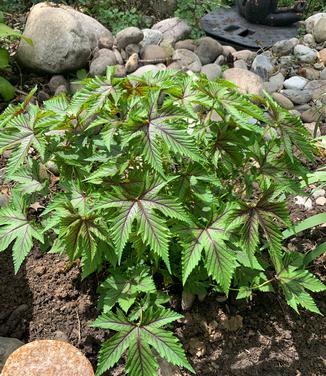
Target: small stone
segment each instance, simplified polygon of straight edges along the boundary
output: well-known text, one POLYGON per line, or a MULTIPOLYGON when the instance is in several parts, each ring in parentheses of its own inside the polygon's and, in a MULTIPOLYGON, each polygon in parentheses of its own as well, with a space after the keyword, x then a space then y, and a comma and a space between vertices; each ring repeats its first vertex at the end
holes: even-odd
POLYGON ((69 87, 69 83, 68 82, 63 75, 56 75, 52 76, 48 84, 48 87, 53 95, 58 87, 63 85, 67 87, 67 91, 69 87))
POLYGON ((243 60, 237 60, 235 61, 234 62, 234 68, 242 69, 247 70, 248 70, 248 68, 247 63, 243 60))
POLYGON ((182 297, 181 306, 184 311, 189 310, 192 306, 195 300, 195 295, 189 292, 183 291, 182 293, 182 297))
POLYGON ((313 34, 315 39, 317 43, 321 43, 326 41, 326 19, 325 17, 321 17, 316 23, 313 28, 313 34))
POLYGON ((285 79, 283 74, 279 72, 279 73, 276 74, 270 77, 269 81, 268 81, 271 86, 272 87, 274 92, 277 91, 281 90, 283 86, 285 79))
POLYGON ((247 93, 251 94, 260 95, 262 91, 263 83, 261 77, 252 72, 237 68, 231 68, 224 71, 223 76, 224 79, 232 82, 239 87, 240 93, 247 93))
POLYGON ((318 54, 317 56, 317 51, 310 48, 304 45, 300 44, 299 44, 295 46, 294 50, 294 54, 299 61, 303 63, 313 63, 317 60, 318 54))
POLYGON ((270 61, 270 60, 266 55, 262 54, 256 56, 252 64, 252 71, 261 77, 264 81, 268 81, 269 76, 273 70, 273 66, 270 61))
POLYGON ((316 204, 320 206, 322 206, 326 205, 326 198, 324 197, 318 197, 316 200, 316 204))
POLYGON ((198 40, 198 46, 195 50, 194 52, 196 53, 200 60, 203 65, 205 65, 211 63, 215 61, 217 57, 223 53, 223 48, 221 44, 219 43, 214 39, 210 37, 204 37, 198 40))
POLYGON ((7 359, 10 355, 11 354, 20 347, 24 345, 24 343, 15 338, 0 337, 0 373, 7 359))
POLYGON ((315 63, 314 66, 314 68, 320 71, 322 71, 323 70, 325 65, 320 63, 315 63))
POLYGON ((194 52, 197 47, 196 43, 191 39, 187 39, 185 40, 181 40, 175 43, 175 49, 187 49, 194 52))
POLYGON ((124 61, 121 55, 121 54, 118 49, 114 48, 113 50, 114 56, 115 54, 116 60, 118 65, 123 65, 124 63, 124 61))
POLYGON ((155 65, 151 64, 150 64, 140 67, 134 72, 133 73, 134 76, 140 77, 144 74, 148 72, 152 72, 156 73, 157 72, 161 69, 155 65))
POLYGON ((56 90, 54 94, 54 96, 57 96, 61 94, 68 94, 68 91, 66 86, 64 85, 60 85, 56 90))
POLYGON ((321 98, 326 92, 326 80, 316 80, 308 82, 304 89, 306 91, 312 96, 312 99, 317 100, 321 98))
POLYGON ((175 18, 171 18, 163 20, 153 25, 152 30, 158 30, 162 32, 163 36, 164 39, 170 41, 168 42, 174 43, 185 38, 186 37, 190 34, 192 29, 191 28, 186 22, 177 17, 173 17, 175 18))
POLYGON ((226 62, 226 58, 222 55, 220 55, 216 60, 214 63, 221 66, 222 65, 226 62))
POLYGON ((276 42, 272 48, 272 52, 277 56, 279 57, 288 55, 292 54, 294 48, 299 42, 300 41, 296 38, 290 38, 292 39, 284 40, 283 40, 276 42))
POLYGON ((286 109, 290 110, 294 108, 294 104, 292 103, 290 99, 289 99, 283 95, 279 93, 273 93, 272 96, 273 98, 278 104, 286 109))
POLYGON ((222 69, 219 65, 215 64, 206 64, 208 65, 204 65, 201 69, 201 73, 205 74, 208 80, 214 80, 218 77, 220 77, 222 73, 222 69))
POLYGON ((100 76, 105 74, 108 66, 113 66, 117 64, 116 58, 114 52, 108 49, 102 49, 98 51, 98 53, 97 57, 91 61, 90 66, 89 72, 91 76, 95 77, 96 76, 100 76))
POLYGON ((129 44, 129 45, 125 47, 125 52, 126 52, 128 57, 130 57, 132 55, 136 53, 138 55, 140 52, 140 46, 136 44, 129 44))
POLYGON ((248 50, 240 50, 242 51, 237 51, 232 54, 234 59, 237 60, 246 60, 244 61, 249 62, 251 61, 255 58, 256 54, 255 52, 248 50))
POLYGON ((284 81, 284 87, 287 89, 293 89, 302 90, 307 83, 307 80, 304 78, 300 76, 294 76, 284 81))
POLYGON ((323 49, 319 51, 319 58, 321 62, 325 64, 326 62, 326 48, 323 49))
POLYGON ((238 51, 233 47, 231 46, 223 46, 223 53, 222 51, 223 56, 227 58, 230 55, 232 55, 238 51))
POLYGON ((316 199, 320 197, 325 197, 326 193, 325 189, 317 189, 313 191, 312 196, 316 199))
POLYGON ((184 49, 175 50, 175 51, 172 57, 172 58, 179 68, 186 71, 189 70, 195 73, 197 73, 201 71, 202 64, 199 58, 196 54, 191 51, 184 49))
POLYGON ((316 43, 313 35, 308 33, 309 34, 304 35, 303 39, 304 43, 310 47, 315 47, 316 45, 316 43))
POLYGON ((112 35, 108 35, 106 36, 101 36, 98 41, 98 48, 101 49, 105 48, 106 49, 112 49, 114 43, 114 39, 112 35))
POLYGON ((297 196, 293 198, 296 204, 297 205, 304 208, 306 210, 311 210, 313 206, 312 200, 309 198, 301 196, 297 196))
POLYGON ((320 72, 317 70, 311 67, 304 67, 300 69, 300 74, 308 80, 316 80, 320 79, 320 72))
POLYGON ((131 55, 125 65, 125 68, 127 73, 132 73, 136 71, 139 66, 139 58, 137 53, 135 53, 131 55))
POLYGON ((312 98, 312 96, 310 92, 306 90, 301 90, 289 89, 285 89, 287 90, 283 90, 282 93, 284 95, 289 99, 295 104, 304 104, 309 102, 312 98))
POLYGON ((130 44, 137 44, 141 42, 143 40, 144 36, 143 32, 138 28, 136 27, 129 27, 124 29, 117 33, 116 37, 117 45, 119 49, 123 49, 130 44))
POLYGON ((326 82, 326 68, 324 68, 320 74, 320 78, 321 80, 325 80, 326 82))
POLYGON ((147 45, 143 50, 141 56, 142 60, 146 60, 153 61, 154 64, 155 62, 156 61, 161 60, 165 61, 166 57, 165 49, 160 46, 156 45, 147 45))
POLYGON ((159 45, 162 40, 163 40, 163 36, 162 32, 158 30, 154 30, 150 29, 146 28, 148 29, 142 29, 143 35, 143 39, 140 43, 140 46, 143 48, 147 46, 148 45, 159 45))
POLYGON ((318 121, 319 117, 319 112, 314 109, 310 109, 301 113, 301 117, 302 121, 306 123, 310 123, 318 121))
POLYGON ((189 350, 190 354, 199 358, 202 357, 206 354, 206 347, 205 343, 197 338, 191 338, 189 341, 189 350))

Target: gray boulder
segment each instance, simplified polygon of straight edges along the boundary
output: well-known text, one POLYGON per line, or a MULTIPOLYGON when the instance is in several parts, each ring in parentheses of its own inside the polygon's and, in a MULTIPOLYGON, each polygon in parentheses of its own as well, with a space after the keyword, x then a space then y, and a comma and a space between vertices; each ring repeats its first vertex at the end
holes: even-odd
POLYGON ((277 56, 279 56, 279 57, 288 55, 292 53, 294 48, 299 42, 300 41, 296 38, 292 38, 287 40, 282 40, 275 43, 272 48, 272 52, 277 56))
POLYGON ((32 7, 28 17, 23 35, 33 40, 33 46, 21 39, 16 55, 19 62, 24 66, 32 70, 54 74, 75 70, 86 66, 93 50, 97 47, 99 39, 102 37, 112 38, 112 34, 102 25, 94 19, 77 11, 70 7, 62 5, 58 6, 54 6, 49 3, 40 3, 32 7))
POLYGON ((185 38, 191 33, 191 27, 184 21, 177 17, 173 17, 173 18, 166 19, 159 22, 154 25, 153 25, 152 29, 161 31, 165 40, 167 40, 173 43, 185 38))
POLYGON ((309 33, 313 33, 314 28, 317 22, 322 18, 326 18, 326 13, 318 13, 311 16, 305 20, 305 24, 306 32, 309 33))
POLYGON ((172 57, 173 61, 174 59, 174 64, 181 69, 186 71, 189 70, 193 72, 198 73, 201 71, 202 64, 199 58, 196 54, 189 50, 185 49, 179 49, 175 51, 172 57))
POLYGON ((139 43, 143 40, 144 36, 143 31, 136 27, 129 27, 124 29, 117 33, 116 37, 117 45, 119 49, 123 49, 127 46, 131 44, 137 44, 139 43))
POLYGON ((221 44, 219 43, 214 39, 210 37, 204 37, 198 40, 198 47, 196 48, 194 52, 196 53, 200 60, 203 65, 209 64, 215 61, 217 57, 223 53, 223 48, 221 44))
POLYGON ((262 54, 256 56, 252 64, 252 71, 258 75, 265 81, 267 81, 269 77, 273 70, 273 66, 270 60, 266 55, 262 54))
POLYGON ((106 49, 103 49, 99 50, 96 58, 92 60, 89 70, 90 75, 94 77, 97 76, 104 75, 108 66, 115 66, 117 63, 116 57, 114 52, 110 50, 106 49))
POLYGON ((304 45, 300 44, 299 44, 295 46, 294 50, 294 54, 299 61, 303 63, 312 63, 316 61, 318 56, 317 51, 310 48, 304 45))
POLYGON ((282 91, 282 94, 292 101, 295 104, 299 104, 297 105, 308 103, 312 98, 312 96, 310 92, 306 90, 299 90, 291 89, 287 89, 282 91))
POLYGON ((222 73, 222 69, 219 65, 215 64, 208 64, 201 67, 201 73, 205 74, 208 80, 214 80, 218 77, 220 77, 222 73))
POLYGON ((157 30, 148 29, 144 29, 142 30, 143 34, 143 39, 140 43, 140 45, 143 49, 144 48, 148 45, 158 45, 163 39, 163 35, 161 31, 157 30))

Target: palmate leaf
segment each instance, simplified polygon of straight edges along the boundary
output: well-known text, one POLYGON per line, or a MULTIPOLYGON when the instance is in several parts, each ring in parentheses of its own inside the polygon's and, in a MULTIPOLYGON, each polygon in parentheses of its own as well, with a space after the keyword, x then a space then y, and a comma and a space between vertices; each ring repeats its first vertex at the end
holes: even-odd
POLYGON ((236 267, 236 256, 227 246, 223 240, 227 240, 231 230, 227 225, 228 212, 224 209, 211 223, 204 227, 199 227, 195 225, 183 228, 179 227, 175 227, 175 233, 180 237, 183 248, 182 263, 183 284, 185 284, 189 276, 201 259, 202 251, 205 250, 205 258, 204 263, 207 270, 208 274, 220 284, 226 294, 228 294, 233 274, 236 267))
POLYGON ((150 347, 153 347, 161 357, 165 358, 170 363, 184 367, 190 371, 195 372, 186 359, 185 354, 178 340, 172 333, 161 328, 161 327, 183 317, 171 311, 161 308, 156 309, 150 308, 144 312, 143 319, 137 323, 130 322, 118 309, 117 314, 110 313, 108 314, 102 314, 91 326, 118 331, 119 332, 103 344, 99 354, 99 361, 96 376, 103 374, 106 370, 114 366, 127 348, 129 348, 126 369, 129 376, 157 376, 158 363, 150 347))
POLYGON ((159 216, 158 211, 170 218, 175 218, 182 221, 188 221, 188 217, 179 203, 175 200, 164 197, 159 195, 160 190, 169 182, 159 178, 139 195, 135 198, 126 197, 124 193, 121 189, 117 189, 117 194, 113 195, 112 194, 101 197, 96 206, 97 209, 101 209, 116 208, 117 210, 113 217, 113 223, 111 229, 113 240, 117 248, 117 254, 120 261, 121 259, 123 250, 127 242, 132 231, 132 225, 136 219, 138 232, 146 245, 163 259, 170 270, 168 248, 170 233, 165 221, 164 217, 159 216))
POLYGON ((12 248, 15 274, 17 273, 24 260, 31 250, 33 245, 33 237, 43 243, 43 236, 41 231, 27 219, 26 215, 19 210, 10 208, 4 208, 0 210, 0 252, 6 250, 10 244, 14 241, 14 244, 12 248))
POLYGON ((242 243, 250 258, 256 251, 260 241, 259 228, 263 231, 269 246, 269 253, 277 272, 281 271, 282 263, 282 234, 279 228, 278 223, 286 226, 290 224, 288 213, 285 202, 277 202, 271 201, 272 191, 270 188, 261 197, 255 204, 253 203, 240 202, 240 208, 234 210, 230 216, 231 222, 235 220, 241 222, 240 230, 242 243))
POLYGON ((309 290, 315 292, 320 292, 326 290, 326 286, 321 282, 314 276, 306 270, 301 270, 296 268, 291 266, 283 270, 278 276, 279 281, 285 297, 289 305, 298 313, 298 304, 305 308, 315 313, 321 314, 313 299, 308 292, 304 290, 309 290))

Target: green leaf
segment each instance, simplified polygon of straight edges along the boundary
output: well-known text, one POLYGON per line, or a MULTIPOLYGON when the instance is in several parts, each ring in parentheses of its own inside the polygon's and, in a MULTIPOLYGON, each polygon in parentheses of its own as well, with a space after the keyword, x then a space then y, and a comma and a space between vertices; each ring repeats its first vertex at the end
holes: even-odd
POLYGON ((303 231, 319 226, 325 223, 326 223, 326 213, 321 213, 312 216, 298 223, 291 228, 283 232, 283 240, 287 239, 292 236, 303 231))
POLYGON ((4 77, 0 76, 0 96, 4 99, 2 100, 8 101, 12 99, 15 95, 15 89, 13 85, 7 80, 4 77))
POLYGON ((4 69, 8 67, 9 63, 9 52, 4 48, 0 48, 0 69, 4 69))

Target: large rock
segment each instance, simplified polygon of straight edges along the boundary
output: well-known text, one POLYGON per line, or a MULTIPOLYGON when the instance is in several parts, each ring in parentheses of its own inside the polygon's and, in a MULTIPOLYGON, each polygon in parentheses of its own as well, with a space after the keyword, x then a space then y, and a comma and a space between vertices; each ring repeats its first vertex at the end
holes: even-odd
POLYGON ((143 50, 141 56, 142 59, 146 61, 146 60, 151 62, 155 64, 155 62, 163 61, 167 58, 165 50, 161 46, 155 45, 147 45, 143 50))
POLYGON ((316 23, 313 29, 313 33, 315 41, 319 43, 326 41, 326 17, 321 17, 316 23))
POLYGON ((11 353, 12 353, 21 346, 25 344, 24 343, 14 338, 0 337, 0 373, 7 359, 11 353))
POLYGON ((191 32, 191 28, 186 22, 182 20, 177 17, 173 17, 175 18, 171 18, 163 20, 153 25, 152 29, 154 30, 158 30, 162 32, 164 39, 169 41, 172 43, 174 43, 188 36, 191 32))
POLYGON ((239 87, 240 92, 245 93, 260 95, 262 90, 263 85, 263 81, 261 77, 252 72, 237 68, 232 68, 226 70, 223 74, 224 79, 232 82, 239 87))
POLYGON ((185 49, 179 49, 175 51, 172 57, 174 61, 175 66, 181 69, 186 71, 189 70, 193 72, 198 73, 201 71, 202 64, 199 58, 196 54, 189 50, 185 49))
POLYGON ((118 48, 123 49, 127 46, 131 44, 137 44, 141 42, 143 40, 144 36, 143 31, 136 27, 129 27, 124 29, 117 33, 116 38, 118 48))
POLYGON ((306 32, 309 33, 313 33, 314 28, 317 22, 322 18, 326 18, 326 13, 318 13, 306 19, 305 24, 306 32))
POLYGON ((90 56, 93 50, 97 47, 99 39, 102 37, 113 39, 112 34, 102 25, 94 19, 77 11, 70 7, 62 5, 58 6, 54 6, 49 3, 39 3, 32 8, 29 14, 23 35, 31 39, 34 45, 30 45, 23 40, 20 43, 17 52, 17 58, 21 64, 32 70, 55 74, 79 69, 87 65, 90 56))
POLYGON ((223 48, 220 43, 219 43, 214 39, 210 37, 204 37, 198 40, 198 47, 196 48, 194 52, 196 53, 200 60, 203 65, 209 64, 214 62, 218 56, 222 54, 223 52, 223 48))

